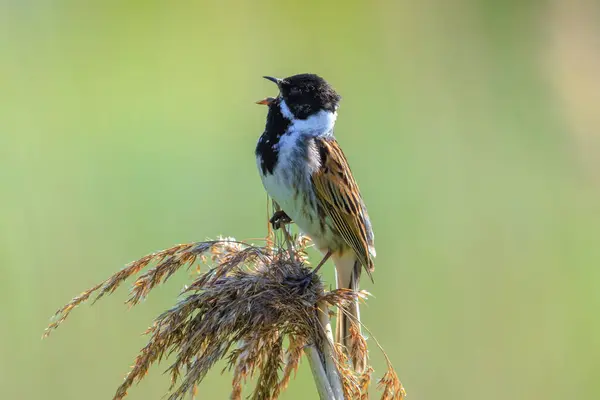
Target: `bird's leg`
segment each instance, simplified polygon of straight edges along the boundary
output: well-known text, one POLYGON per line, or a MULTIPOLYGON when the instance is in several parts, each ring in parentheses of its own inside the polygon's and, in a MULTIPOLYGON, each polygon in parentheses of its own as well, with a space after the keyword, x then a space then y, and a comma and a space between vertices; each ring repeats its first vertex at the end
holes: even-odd
POLYGON ((333 251, 329 250, 328 251, 323 258, 319 263, 313 270, 311 273, 312 274, 316 274, 319 270, 326 262, 331 256, 333 251))
POLYGON ((275 230, 279 229, 288 224, 292 222, 291 218, 282 210, 278 210, 273 213, 273 215, 270 220, 269 220, 272 225, 273 229, 275 230))

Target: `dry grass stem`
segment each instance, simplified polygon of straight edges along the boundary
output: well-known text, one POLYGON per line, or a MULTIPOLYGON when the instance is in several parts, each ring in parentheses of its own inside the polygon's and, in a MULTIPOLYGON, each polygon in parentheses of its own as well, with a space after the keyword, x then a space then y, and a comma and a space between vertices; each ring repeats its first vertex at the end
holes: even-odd
MULTIPOLYGON (((229 238, 181 245, 151 254, 131 263, 105 281, 82 293, 56 312, 54 321, 46 329, 44 336, 48 335, 62 323, 77 306, 93 297, 94 302, 107 294, 112 293, 127 279, 153 264, 133 282, 127 304, 132 306, 144 299, 154 287, 168 280, 175 272, 184 267, 190 268, 200 263, 211 265, 206 270, 200 271, 190 285, 184 288, 177 303, 157 317, 147 331, 149 341, 136 358, 132 368, 114 395, 115 400, 124 398, 132 385, 144 378, 151 365, 170 357, 168 371, 171 377, 170 400, 181 399, 187 394, 192 393, 217 361, 226 360, 226 369, 233 373, 231 399, 241 399, 245 384, 250 379, 256 382, 250 397, 258 400, 278 398, 295 375, 303 355, 307 351, 312 364, 317 361, 324 373, 322 377, 329 386, 330 394, 319 393, 323 399, 345 399, 367 399, 372 368, 361 374, 355 373, 339 345, 334 346, 329 323, 329 309, 360 298, 364 300, 366 293, 343 290, 326 291, 318 276, 314 276, 305 291, 296 283, 309 274, 306 252, 307 239, 299 237, 288 249, 269 240, 265 246, 256 246, 229 238)), ((384 399, 403 399, 404 390, 389 362, 388 369, 379 383, 384 399)), ((366 356, 367 347, 364 339, 355 328, 352 349, 346 350, 352 355, 366 356)), ((314 375, 318 385, 320 378, 314 375)))

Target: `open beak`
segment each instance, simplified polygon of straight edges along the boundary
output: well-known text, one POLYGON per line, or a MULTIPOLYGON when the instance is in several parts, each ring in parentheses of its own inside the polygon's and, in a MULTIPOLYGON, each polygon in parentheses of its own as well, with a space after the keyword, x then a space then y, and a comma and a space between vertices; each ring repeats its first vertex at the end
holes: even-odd
POLYGON ((273 82, 278 85, 281 81, 281 79, 269 76, 264 76, 262 77, 273 82))
POLYGON ((264 99, 256 102, 256 104, 266 105, 269 106, 275 99, 271 97, 268 97, 264 99))
MULTIPOLYGON (((269 106, 275 99, 271 97, 268 97, 264 99, 256 102, 256 104, 266 105, 269 106)), ((282 80, 281 79, 269 76, 262 77, 278 85, 279 86, 282 80)))

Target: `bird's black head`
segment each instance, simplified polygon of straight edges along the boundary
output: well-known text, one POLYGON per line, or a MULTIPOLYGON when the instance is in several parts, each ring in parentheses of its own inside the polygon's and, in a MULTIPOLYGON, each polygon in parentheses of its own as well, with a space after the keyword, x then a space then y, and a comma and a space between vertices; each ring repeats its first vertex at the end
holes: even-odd
MULTIPOLYGON (((280 98, 284 101, 280 104, 283 108, 286 104, 295 119, 305 119, 323 110, 333 112, 337 110, 339 102, 341 98, 336 92, 324 79, 317 75, 313 74, 300 74, 281 79, 265 76, 265 78, 272 81, 278 85, 280 92, 280 98)), ((285 116, 285 111, 283 110, 285 116)))

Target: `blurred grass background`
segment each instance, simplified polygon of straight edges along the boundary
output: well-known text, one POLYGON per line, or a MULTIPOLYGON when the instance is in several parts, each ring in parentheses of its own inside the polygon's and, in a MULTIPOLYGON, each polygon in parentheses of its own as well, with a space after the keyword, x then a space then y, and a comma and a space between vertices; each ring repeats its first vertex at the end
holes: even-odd
MULTIPOLYGON (((363 310, 364 320, 390 354, 411 399, 587 399, 595 397, 600 369, 600 201, 600 6, 593 0, 506 1, 464 0, 386 1, 341 3, 254 1, 185 2, 127 1, 8 1, 0 3, 0 305, 0 399, 110 399, 145 339, 140 334, 160 311, 171 305, 188 277, 183 273, 132 311, 121 305, 128 292, 124 289, 93 307, 83 306, 46 342, 39 339, 50 315, 74 295, 103 279, 129 261, 155 250, 224 233, 241 239, 265 236, 265 195, 255 168, 254 145, 263 128, 266 110, 252 103, 276 92, 261 76, 315 72, 325 76, 344 97, 336 131, 360 185, 374 224, 378 254, 375 285, 363 283, 375 296, 363 310)), ((131 399, 160 399, 169 384, 162 364, 129 394, 131 399)), ((227 398, 231 375, 214 372, 200 387, 201 399, 227 398)), ((284 399, 314 398, 316 393, 305 361, 284 399)), ((378 375, 384 362, 373 350, 378 375)), ((333 283, 332 267, 324 275, 333 283)))

